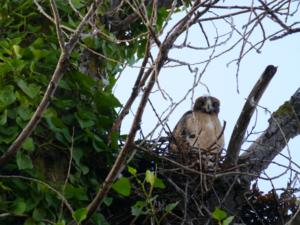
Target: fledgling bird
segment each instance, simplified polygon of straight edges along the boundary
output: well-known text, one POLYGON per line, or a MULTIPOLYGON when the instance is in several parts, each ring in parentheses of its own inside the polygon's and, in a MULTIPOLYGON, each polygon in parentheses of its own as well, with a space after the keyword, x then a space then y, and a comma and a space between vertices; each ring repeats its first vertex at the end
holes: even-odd
POLYGON ((202 96, 197 98, 193 107, 193 110, 186 112, 179 121, 173 130, 170 144, 169 153, 172 154, 181 155, 186 166, 196 167, 205 172, 215 171, 217 166, 224 143, 223 130, 218 115, 220 108, 220 102, 217 98, 210 96, 202 96))

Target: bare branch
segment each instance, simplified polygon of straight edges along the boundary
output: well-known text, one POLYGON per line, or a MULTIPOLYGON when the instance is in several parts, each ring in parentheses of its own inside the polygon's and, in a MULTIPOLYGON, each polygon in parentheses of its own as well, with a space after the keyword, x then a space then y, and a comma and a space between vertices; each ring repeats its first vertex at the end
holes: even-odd
POLYGON ((233 166, 237 164, 239 154, 245 133, 251 118, 258 103, 261 97, 277 70, 277 68, 272 65, 268 65, 265 70, 253 88, 244 106, 237 122, 232 133, 229 143, 226 156, 225 162, 224 162, 227 167, 233 166))
POLYGON ((300 32, 300 28, 292 28, 290 29, 286 32, 280 35, 275 36, 270 39, 272 41, 280 39, 287 36, 295 33, 299 33, 300 32))
POLYGON ((148 34, 148 40, 146 46, 144 59, 142 63, 141 68, 136 80, 133 89, 132 87, 132 91, 131 95, 127 101, 121 112, 118 117, 115 121, 113 125, 111 130, 111 134, 116 131, 119 130, 121 124, 124 118, 128 113, 134 101, 138 95, 143 85, 142 79, 143 80, 146 78, 148 78, 152 70, 151 67, 144 75, 145 68, 147 63, 149 59, 150 49, 150 44, 151 42, 149 38, 151 37, 148 34))
POLYGON ((66 51, 65 47, 65 43, 63 33, 61 27, 61 23, 59 13, 56 4, 54 0, 50 0, 50 3, 52 11, 54 17, 56 30, 57 34, 57 38, 62 52, 66 51))

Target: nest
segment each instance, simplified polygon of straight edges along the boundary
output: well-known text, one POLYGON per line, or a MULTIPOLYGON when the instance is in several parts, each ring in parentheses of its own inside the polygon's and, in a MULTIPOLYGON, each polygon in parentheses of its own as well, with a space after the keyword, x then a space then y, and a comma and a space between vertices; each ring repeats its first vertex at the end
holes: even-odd
MULTIPOLYGON (((200 166, 198 162, 191 164, 186 158, 196 159, 200 153, 196 151, 189 151, 188 155, 174 154, 168 153, 169 139, 165 137, 158 140, 144 141, 140 141, 136 142, 136 152, 135 156, 129 164, 136 168, 141 180, 147 170, 151 170, 156 172, 157 177, 164 181, 165 189, 154 189, 152 195, 156 197, 154 204, 155 216, 161 219, 159 224, 168 224, 172 225, 181 224, 191 224, 195 225, 210 224, 218 224, 218 221, 212 218, 212 213, 214 210, 211 199, 219 194, 215 187, 218 183, 218 175, 225 171, 222 167, 224 159, 222 154, 214 171, 206 171, 200 166), (176 202, 176 207, 171 211, 166 214, 165 210, 168 205, 176 202)), ((246 190, 247 203, 241 206, 241 215, 235 216, 235 221, 243 224, 274 225, 282 221, 286 221, 297 211, 297 206, 295 194, 298 190, 290 190, 285 192, 279 196, 274 192, 265 194, 259 191, 255 185, 246 190)), ((137 218, 131 215, 131 207, 143 198, 139 185, 132 180, 134 193, 130 197, 119 199, 116 204, 115 212, 110 215, 111 220, 111 224, 153 224, 150 214, 141 215, 137 218), (123 207, 120 212, 119 205, 127 205, 126 211, 123 207)), ((124 175, 130 177, 130 174, 125 172, 124 175)))

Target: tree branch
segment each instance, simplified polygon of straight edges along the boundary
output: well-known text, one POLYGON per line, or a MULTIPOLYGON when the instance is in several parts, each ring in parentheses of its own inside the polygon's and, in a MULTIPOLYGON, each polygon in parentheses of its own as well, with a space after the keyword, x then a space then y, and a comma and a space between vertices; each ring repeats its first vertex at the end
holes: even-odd
POLYGON ((61 23, 59 13, 56 4, 54 0, 50 0, 50 3, 53 15, 55 21, 55 25, 57 34, 57 38, 59 43, 60 48, 62 52, 66 51, 65 42, 63 34, 61 27, 61 23))
MULTIPOLYGON (((140 122, 149 96, 157 78, 162 67, 167 59, 168 54, 174 43, 179 36, 188 28, 186 25, 190 20, 194 23, 196 23, 197 19, 210 9, 207 7, 202 11, 197 14, 192 20, 191 16, 201 5, 201 1, 196 1, 191 10, 180 22, 175 25, 176 27, 170 32, 161 45, 159 49, 159 52, 155 61, 153 64, 153 69, 150 77, 146 87, 133 121, 132 126, 130 130, 126 141, 123 147, 118 155, 116 160, 113 166, 99 190, 91 203, 90 203, 87 208, 88 209, 87 216, 84 222, 88 221, 93 214, 101 204, 104 198, 108 193, 111 188, 112 184, 115 180, 118 175, 124 167, 127 158, 131 153, 134 146, 134 139, 137 132, 140 126, 140 122)), ((216 0, 210 4, 214 4, 219 1, 216 0)))
POLYGON ((234 215, 239 215, 241 206, 248 204, 245 195, 249 190, 251 182, 257 178, 272 162, 272 161, 287 145, 290 139, 300 134, 300 125, 299 121, 300 115, 300 87, 289 101, 285 102, 278 110, 274 112, 269 120, 269 126, 259 138, 248 148, 246 152, 241 155, 238 160, 238 174, 232 175, 231 174, 222 176, 217 179, 214 184, 215 191, 208 196, 208 200, 211 211, 216 207, 223 207, 229 212, 234 215), (227 191, 233 184, 233 189, 229 192, 227 191))
MULTIPOLYGON (((300 125, 299 121, 300 115, 300 87, 291 98, 291 99, 280 106, 278 110, 274 112, 269 120, 269 126, 259 138, 250 146, 246 152, 242 154, 238 160, 239 164, 247 164, 247 168, 243 168, 243 173, 245 169, 245 171, 249 173, 259 175, 262 171, 268 167, 272 161, 287 145, 289 140, 294 137, 300 134, 300 125)), ((249 182, 257 177, 248 177, 249 182)))
POLYGON ((224 164, 227 167, 235 166, 237 163, 240 150, 244 137, 245 133, 251 118, 258 103, 261 97, 277 70, 276 66, 268 65, 265 70, 255 85, 250 93, 241 113, 235 126, 230 139, 224 164))
POLYGON ((132 105, 139 93, 144 84, 141 81, 146 79, 144 78, 148 78, 152 71, 152 68, 149 68, 145 74, 144 73, 150 54, 150 45, 151 47, 150 35, 148 35, 148 40, 146 45, 145 54, 141 67, 133 88, 132 87, 132 92, 130 96, 122 110, 115 121, 112 127, 110 134, 119 130, 120 127, 123 120, 128 113, 132 105))

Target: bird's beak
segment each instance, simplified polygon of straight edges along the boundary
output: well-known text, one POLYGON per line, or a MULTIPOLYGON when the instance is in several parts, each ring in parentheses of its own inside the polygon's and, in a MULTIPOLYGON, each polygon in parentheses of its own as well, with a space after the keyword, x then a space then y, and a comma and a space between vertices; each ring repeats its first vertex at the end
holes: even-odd
POLYGON ((209 113, 213 110, 213 107, 212 102, 209 98, 206 102, 205 107, 206 112, 209 113))

